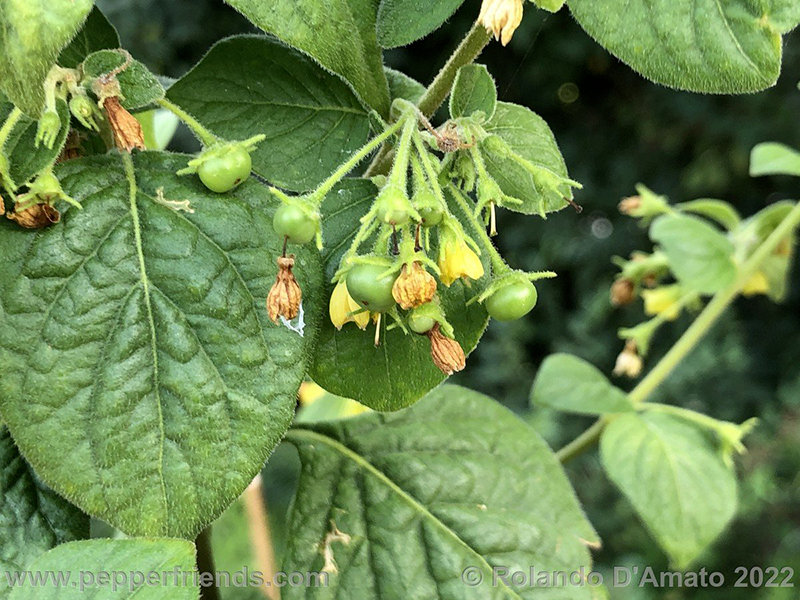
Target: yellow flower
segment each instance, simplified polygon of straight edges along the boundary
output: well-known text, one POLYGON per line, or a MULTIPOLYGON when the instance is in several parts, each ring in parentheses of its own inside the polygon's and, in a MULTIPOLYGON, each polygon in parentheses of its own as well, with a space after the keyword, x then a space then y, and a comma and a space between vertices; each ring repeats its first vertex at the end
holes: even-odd
POLYGON ((643 368, 643 361, 638 352, 636 344, 633 340, 628 340, 623 351, 618 355, 614 369, 613 374, 619 376, 626 376, 630 378, 636 378, 640 375, 643 368))
POLYGON ((451 235, 443 238, 439 254, 438 263, 441 272, 440 277, 443 284, 449 287, 453 282, 462 277, 466 277, 477 280, 484 275, 484 268, 478 256, 467 244, 464 240, 451 235))
POLYGON ((751 296, 759 294, 766 294, 769 290, 769 283, 764 273, 760 271, 758 271, 747 281, 742 289, 742 294, 745 296, 751 296))
POLYGON ((644 309, 646 314, 651 316, 660 315, 667 320, 674 320, 679 316, 681 308, 679 303, 682 293, 680 286, 676 285, 668 285, 649 290, 644 290, 641 292, 644 302, 644 309))
POLYGON ((362 330, 366 329, 370 317, 369 312, 363 310, 349 294, 345 280, 342 278, 336 286, 331 296, 329 304, 329 312, 331 321, 339 331, 347 322, 354 322, 362 330), (354 315, 355 311, 362 311, 354 315))
POLYGON ((523 0, 483 0, 480 14, 478 20, 488 31, 493 34, 496 40, 500 40, 503 46, 507 45, 521 22, 523 14, 523 0))

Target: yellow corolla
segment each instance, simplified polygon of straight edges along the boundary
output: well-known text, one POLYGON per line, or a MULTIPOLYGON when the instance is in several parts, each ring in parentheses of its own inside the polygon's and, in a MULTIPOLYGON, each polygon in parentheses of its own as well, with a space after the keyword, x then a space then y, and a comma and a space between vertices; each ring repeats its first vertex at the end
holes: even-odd
POLYGON ((456 280, 463 277, 477 280, 484 275, 484 268, 478 256, 467 244, 463 239, 449 236, 442 241, 438 259, 438 265, 441 272, 440 277, 443 284, 449 287, 456 280))
POLYGON ((523 16, 523 0, 484 0, 481 9, 478 20, 488 31, 493 34, 496 40, 500 40, 503 46, 507 45, 516 30, 520 24, 523 16))
POLYGON ((745 296, 751 296, 759 294, 765 294, 769 292, 769 282, 763 272, 758 271, 746 282, 742 289, 742 294, 745 296))
POLYGON ((660 315, 667 320, 674 320, 679 316, 681 308, 680 301, 682 294, 680 286, 676 285, 660 286, 653 289, 646 289, 641 292, 642 297, 644 301, 644 310, 646 314, 651 316, 660 315))
POLYGON ((350 296, 344 278, 337 283, 337 284, 331 296, 329 304, 329 313, 331 321, 339 331, 347 322, 354 322, 362 330, 366 329, 370 318, 369 312, 363 310, 354 299, 350 296))

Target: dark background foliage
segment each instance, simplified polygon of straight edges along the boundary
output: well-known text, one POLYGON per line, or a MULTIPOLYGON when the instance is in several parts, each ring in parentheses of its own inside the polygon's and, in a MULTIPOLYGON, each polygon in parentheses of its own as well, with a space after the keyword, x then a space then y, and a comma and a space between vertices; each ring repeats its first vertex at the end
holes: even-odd
MULTIPOLYGON (((618 214, 615 205, 641 182, 676 201, 708 197, 730 200, 746 216, 779 199, 800 197, 800 182, 785 177, 751 179, 747 174, 750 148, 759 141, 776 140, 800 148, 800 33, 787 36, 783 74, 776 88, 751 96, 702 96, 661 88, 646 81, 595 44, 564 10, 554 16, 529 7, 520 29, 507 49, 493 42, 481 58, 496 78, 501 99, 526 105, 548 120, 564 153, 571 175, 585 186, 575 199, 586 208, 581 215, 568 209, 546 220, 501 214, 498 244, 512 265, 528 269, 554 269, 560 278, 541 283, 539 307, 526 319, 512 324, 493 323, 465 371, 453 381, 487 393, 522 414, 557 448, 583 429, 589 421, 528 407, 529 388, 543 357, 558 350, 577 354, 609 373, 621 346, 615 330, 642 320, 641 305, 613 311, 608 302, 608 289, 615 273, 610 257, 649 247, 645 233, 635 222, 618 214)), ((791 296, 779 307, 762 297, 741 300, 662 388, 659 400, 689 407, 733 422, 760 415, 762 423, 749 440, 750 452, 739 461, 742 478, 739 517, 697 565, 722 572, 731 584, 735 566, 792 565, 800 578, 800 311, 800 268, 795 264, 791 296)), ((119 30, 125 46, 155 72, 180 77, 217 39, 253 28, 234 11, 219 1, 99 0, 99 4, 119 30)), ((615 565, 651 565, 658 570, 669 568, 628 505, 605 479, 594 453, 569 465, 570 476, 606 546, 596 556, 600 570, 615 565)), ((443 29, 407 48, 388 52, 388 63, 427 84, 479 12, 480 0, 468 0, 443 29)), ((267 467, 268 498, 280 547, 281 519, 293 491, 293 456, 282 448, 267 467)), ((613 598, 711 598, 715 591, 631 589, 613 589, 613 598)), ((647 361, 651 366, 691 321, 685 316, 662 330, 647 361)), ((796 590, 726 590, 727 599, 792 598, 796 590)), ((185 132, 177 144, 192 143, 185 132)))

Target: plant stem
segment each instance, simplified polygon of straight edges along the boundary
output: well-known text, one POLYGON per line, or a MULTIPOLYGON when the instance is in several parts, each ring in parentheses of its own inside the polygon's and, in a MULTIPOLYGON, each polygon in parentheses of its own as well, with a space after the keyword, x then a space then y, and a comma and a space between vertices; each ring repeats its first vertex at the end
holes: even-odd
POLYGON ((598 440, 608 421, 607 417, 600 417, 596 422, 568 444, 555 453, 559 461, 563 464, 575 458, 591 447, 598 440))
POLYGON ((354 167, 399 130, 404 125, 405 119, 400 119, 380 134, 372 139, 347 161, 338 167, 336 171, 315 190, 314 195, 322 199, 330 192, 337 183, 351 171, 354 167))
POLYGON ((506 273, 512 270, 505 262, 499 252, 494 245, 484 226, 478 220, 466 199, 461 192, 451 185, 452 193, 467 219, 482 242, 482 245, 489 255, 495 275, 506 273))
POLYGON ((470 30, 432 82, 418 103, 418 108, 427 117, 431 117, 441 105, 450 93, 456 74, 461 67, 471 63, 477 58, 491 39, 491 36, 483 26, 476 21, 470 30))
MULTIPOLYGON (((428 118, 432 116, 449 95, 457 73, 460 68, 473 62, 492 38, 483 26, 476 22, 439 72, 416 105, 424 117, 428 118)), ((364 175, 368 177, 377 174, 387 172, 390 165, 391 148, 384 146, 375 158, 364 175)))
MULTIPOLYGON (((215 574, 216 571, 213 556, 211 533, 211 526, 209 526, 198 535, 195 541, 197 552, 197 568, 199 573, 208 573, 215 574)), ((213 584, 209 586, 201 586, 201 600, 220 600, 219 589, 213 584)))
POLYGON ((10 134, 23 115, 22 111, 15 106, 0 129, 0 152, 2 152, 5 146, 5 144, 10 134))
POLYGON ((219 142, 220 138, 211 132, 196 119, 182 108, 165 98, 161 98, 158 103, 161 107, 173 113, 190 128, 205 146, 210 146, 219 142))
MULTIPOLYGON (((709 302, 701 313, 668 352, 634 389, 629 393, 629 397, 634 404, 644 403, 665 379, 669 376, 682 359, 690 353, 739 294, 744 286, 758 270, 763 262, 775 251, 782 241, 792 234, 800 223, 800 201, 793 208, 776 228, 745 262, 741 267, 735 280, 731 285, 717 293, 709 302)), ((600 437, 610 418, 602 417, 579 436, 556 453, 563 464, 576 457, 592 446, 600 437)))
MULTIPOLYGON (((262 479, 260 473, 244 492, 243 497, 247 516, 249 537, 257 569, 262 572, 264 582, 272 582, 276 573, 276 562, 271 540, 270 526, 262 491, 262 479)), ((259 588, 266 598, 273 600, 280 600, 280 591, 278 587, 263 585, 259 588)))

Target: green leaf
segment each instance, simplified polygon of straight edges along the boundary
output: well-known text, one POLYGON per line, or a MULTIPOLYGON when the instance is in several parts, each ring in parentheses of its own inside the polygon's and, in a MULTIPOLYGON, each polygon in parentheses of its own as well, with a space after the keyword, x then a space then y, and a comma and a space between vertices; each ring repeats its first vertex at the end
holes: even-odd
MULTIPOLYGON (((41 554, 60 543, 89 536, 89 518, 46 487, 19 453, 6 428, 0 425, 0 539, 4 540, 0 548, 0 571, 17 571, 27 569, 31 562, 41 554)), ((0 597, 4 597, 8 590, 6 577, 0 577, 0 597)))
POLYGON ((735 474, 725 464, 706 434, 687 422, 665 414, 648 412, 641 415, 627 414, 615 418, 604 431, 600 445, 602 462, 610 478, 630 501, 642 520, 677 568, 687 568, 721 532, 735 514, 737 501, 735 474))
MULTIPOLYGON (((194 177, 175 177, 189 157, 150 152, 135 155, 137 187, 129 185, 119 154, 63 162, 56 171, 67 193, 83 204, 83 210, 66 209, 60 224, 38 232, 23 231, 4 219, 0 231, 0 363, 7 369, 0 381, 0 410, 16 442, 44 481, 84 510, 133 535, 192 537, 226 508, 252 480, 289 425, 319 316, 307 310, 305 337, 267 320, 265 299, 278 271, 275 261, 283 245, 271 228, 275 204, 266 188, 251 179, 231 194, 213 195, 194 177), (194 213, 178 212, 164 204, 189 200, 194 213)), ((309 299, 319 294, 320 263, 316 250, 299 249, 294 271, 309 299)))
POLYGON ((478 111, 482 112, 487 120, 491 119, 497 107, 497 91, 494 80, 485 65, 470 64, 461 68, 456 75, 450 99, 449 108, 451 116, 455 118, 469 116, 478 111))
POLYGON ((576 19, 585 30, 607 50, 647 78, 670 87, 704 93, 735 93, 754 92, 770 87, 776 82, 780 72, 782 43, 781 34, 786 33, 797 25, 800 15, 794 0, 765 0, 758 2, 746 0, 622 0, 569 0, 569 7, 576 19))
MULTIPOLYGON (((540 571, 564 570, 569 573, 591 564, 587 545, 598 543, 597 535, 585 517, 558 461, 537 433, 492 399, 461 387, 444 385, 411 408, 391 415, 369 414, 342 421, 308 424, 290 431, 286 438, 298 448, 303 467, 289 522, 289 545, 283 567, 287 571, 321 571, 326 546, 335 561, 338 573, 331 574, 327 589, 285 588, 285 599, 334 597, 337 593, 353 600, 394 597, 449 600, 517 598, 564 599, 564 589, 507 584, 500 579, 492 587, 492 566, 528 572, 532 564, 540 571), (482 585, 466 586, 461 576, 468 567, 483 577, 482 585), (334 527, 350 538, 349 542, 325 540, 334 527)), ((590 588, 573 587, 568 591, 570 600, 590 599, 590 588)))
POLYGON ((94 7, 88 16, 82 28, 68 46, 62 50, 58 59, 58 64, 63 67, 70 68, 77 68, 87 56, 99 50, 119 48, 121 44, 117 31, 98 7, 94 7))
POLYGON ((244 139, 263 132, 268 137, 253 154, 254 171, 279 187, 296 191, 312 189, 329 176, 334 169, 365 143, 369 132, 368 116, 351 90, 336 77, 322 69, 313 61, 277 41, 261 36, 245 36, 227 39, 215 45, 202 61, 169 89, 168 97, 187 110, 218 135, 232 139, 244 139))
POLYGON ((324 67, 345 79, 365 104, 379 112, 384 117, 389 117, 389 91, 383 68, 382 52, 377 42, 375 30, 378 6, 376 0, 331 0, 321 3, 317 0, 296 0, 290 3, 283 0, 225 0, 258 27, 313 57, 324 67))
MULTIPOLYGON (((383 319, 380 345, 375 347, 372 323, 366 331, 361 331, 354 323, 347 324, 338 332, 328 317, 328 302, 333 289, 330 281, 337 269, 342 256, 348 248, 360 225, 359 219, 368 211, 378 191, 371 181, 360 179, 346 179, 329 194, 322 206, 325 247, 323 254, 326 287, 315 309, 324 315, 310 373, 313 380, 331 393, 353 399, 375 410, 392 411, 411 405, 446 378, 431 361, 429 338, 411 333, 407 335, 397 328, 387 332, 386 327, 389 316, 383 319)), ((460 281, 447 288, 440 286, 439 295, 448 319, 455 329, 455 337, 467 354, 475 348, 487 325, 488 317, 482 305, 476 302, 467 307, 466 302, 485 288, 488 275, 468 288, 460 281)), ((431 246, 430 257, 438 256, 436 245, 431 246)))
POLYGON ((414 79, 399 71, 386 67, 385 72, 388 81, 390 94, 390 99, 402 98, 416 104, 423 96, 426 90, 425 86, 414 79))
POLYGON ((78 600, 88 597, 102 598, 106 600, 126 600, 134 597, 138 600, 197 600, 199 589, 192 585, 193 579, 190 574, 196 570, 194 545, 190 542, 173 539, 96 539, 63 544, 45 553, 31 565, 30 570, 50 575, 49 585, 22 585, 13 589, 9 600, 78 600), (57 585, 52 583, 55 577, 61 577, 66 585, 57 585), (148 580, 148 576, 157 577, 157 586, 148 580), (101 573, 112 574, 107 581, 101 573), (139 572, 145 581, 139 581, 139 572), (123 583, 121 575, 126 576, 123 583))
MULTIPOLYGON (((67 104, 61 100, 57 100, 56 109, 60 117, 62 126, 52 148, 48 148, 42 144, 37 147, 35 142, 38 124, 36 120, 23 116, 14 127, 6 141, 4 152, 10 163, 10 174, 16 185, 23 185, 41 170, 53 164, 61 152, 66 140, 70 127, 70 114, 67 104)), ((0 102, 0 122, 4 122, 13 108, 13 104, 0 102)))
POLYGON ((563 197, 572 199, 573 195, 570 187, 566 184, 557 191, 537 187, 531 168, 549 172, 559 177, 567 177, 567 168, 551 130, 543 119, 525 107, 498 101, 495 114, 484 128, 491 135, 481 143, 481 149, 489 172, 500 185, 504 193, 523 202, 521 206, 509 205, 508 209, 527 214, 544 214, 563 209, 567 204, 563 197))
POLYGON ((565 4, 565 0, 530 0, 539 8, 554 13, 559 11, 563 6, 565 4))
POLYGON ((750 175, 754 177, 768 175, 790 175, 800 177, 800 152, 783 144, 772 142, 757 144, 752 150, 750 164, 750 175))
MULTIPOLYGON (((123 107, 129 110, 137 110, 151 105, 164 97, 164 89, 156 77, 139 61, 134 60, 117 76, 123 96, 121 103, 123 107)), ((98 77, 105 74, 122 65, 125 61, 123 55, 113 50, 100 50, 89 55, 82 64, 83 71, 89 77, 98 77)))
POLYGON ((684 212, 692 213, 712 219, 727 229, 732 230, 736 228, 741 221, 741 217, 734 207, 729 203, 725 201, 714 199, 699 199, 680 203, 674 206, 675 209, 684 212))
POLYGON ((407 45, 426 36, 437 29, 460 7, 464 0, 382 0, 377 14, 377 32, 378 42, 385 48, 392 48, 407 45))
POLYGON ((566 354, 555 354, 546 358, 540 368, 533 386, 531 399, 533 404, 568 412, 593 415, 634 411, 634 408, 626 393, 611 384, 597 368, 580 358, 566 354))
POLYGON ((683 215, 665 215, 655 220, 650 229, 650 238, 659 245, 669 260, 670 267, 678 281, 689 290, 702 294, 713 294, 733 282, 737 271, 733 260, 734 248, 730 240, 706 222, 695 217, 683 215))
POLYGON ((63 47, 67 45, 80 27, 93 5, 93 0, 3 0, 0 4, 0 79, 0 89, 22 110, 31 117, 38 119, 45 102, 43 83, 63 47))

